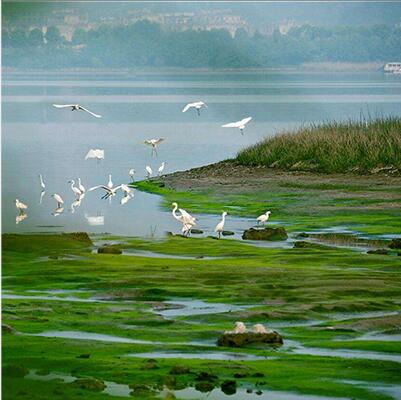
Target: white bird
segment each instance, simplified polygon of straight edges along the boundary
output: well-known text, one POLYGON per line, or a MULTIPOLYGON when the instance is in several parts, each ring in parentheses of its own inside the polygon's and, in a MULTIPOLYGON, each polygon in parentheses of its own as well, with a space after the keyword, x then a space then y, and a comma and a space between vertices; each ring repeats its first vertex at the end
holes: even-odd
POLYGON ((72 203, 70 207, 71 213, 74 213, 75 212, 75 208, 80 206, 82 200, 85 196, 83 193, 82 195, 77 198, 79 199, 77 199, 72 203))
POLYGON ((78 104, 61 104, 63 105, 57 104, 53 104, 54 107, 59 108, 71 108, 71 111, 81 110, 86 112, 97 118, 101 118, 103 116, 94 113, 91 111, 78 104))
POLYGON ((109 174, 109 179, 107 185, 110 189, 113 188, 112 176, 113 175, 109 174))
POLYGON ((103 185, 99 185, 89 189, 89 191, 92 191, 100 188, 104 190, 106 192, 104 196, 102 196, 102 199, 110 198, 111 196, 115 196, 118 189, 119 190, 121 187, 121 185, 118 186, 114 188, 111 188, 107 186, 103 185))
POLYGON ((133 189, 131 189, 128 185, 124 184, 121 184, 121 189, 126 197, 126 195, 130 195, 132 193, 133 189))
POLYGON ((252 329, 252 332, 255 333, 263 334, 264 333, 268 333, 268 331, 265 327, 264 325, 260 324, 255 324, 252 329))
POLYGON ((243 131, 247 123, 251 121, 252 119, 252 117, 248 117, 239 121, 231 123, 228 123, 224 125, 222 125, 222 127, 227 128, 236 128, 240 129, 242 135, 243 133, 243 131))
POLYGON ((178 206, 177 202, 173 202, 172 205, 173 207, 172 214, 174 218, 184 224, 192 225, 192 226, 196 225, 196 219, 192 216, 191 216, 186 210, 182 209, 177 210, 182 214, 180 216, 176 213, 178 206))
POLYGON ((45 190, 45 184, 43 180, 42 174, 39 174, 40 184, 40 185, 42 189, 42 191, 45 190))
POLYGON ((83 194, 80 190, 79 188, 74 186, 75 182, 74 180, 71 180, 67 182, 71 184, 71 189, 77 197, 79 197, 83 194))
POLYGON ((269 217, 271 213, 271 211, 267 211, 267 212, 263 214, 256 218, 258 224, 261 223, 265 224, 269 218, 269 217))
POLYGON ((185 223, 184 222, 182 226, 182 230, 181 230, 183 235, 188 236, 189 236, 190 233, 193 226, 194 225, 188 222, 185 223))
POLYGON ((86 190, 81 181, 81 178, 78 178, 78 188, 81 192, 83 195, 86 191, 86 190))
POLYGON ((39 204, 41 205, 43 200, 43 198, 46 193, 44 190, 42 190, 40 196, 39 204))
POLYGON ((165 167, 165 164, 167 163, 163 162, 162 163, 158 169, 158 175, 159 177, 162 173, 165 167))
POLYGON ((134 182, 134 176, 136 171, 134 170, 136 169, 131 168, 133 169, 130 169, 128 173, 130 177, 132 182, 134 182))
POLYGON ((96 159, 97 161, 98 162, 103 159, 105 154, 103 149, 90 149, 86 155, 85 158, 85 160, 90 159, 96 159))
POLYGON ((15 203, 16 207, 19 212, 20 213, 24 213, 24 209, 25 211, 28 207, 28 206, 21 202, 17 199, 16 198, 15 203))
POLYGON ((160 138, 156 139, 153 139, 145 140, 144 143, 152 148, 151 153, 152 156, 155 153, 157 156, 157 147, 160 143, 164 141, 164 138, 160 138))
POLYGON ((64 204, 64 202, 62 198, 59 194, 55 193, 56 194, 52 194, 51 197, 53 197, 56 201, 59 209, 60 207, 61 209, 62 204, 64 204))
POLYGON ((134 197, 134 194, 126 194, 121 198, 120 203, 122 205, 124 205, 130 200, 134 197))
POLYGON ((223 231, 225 222, 225 218, 227 214, 228 213, 224 211, 222 214, 222 218, 220 222, 216 225, 215 230, 215 231, 218 235, 219 240, 221 236, 221 234, 223 231))
POLYGON ((230 331, 225 331, 226 334, 237 334, 246 333, 246 327, 244 323, 239 321, 238 320, 235 324, 234 330, 230 331))
POLYGON ((188 110, 192 108, 195 108, 197 112, 198 116, 200 116, 200 110, 204 107, 208 108, 207 107, 207 106, 204 102, 200 101, 196 101, 198 102, 189 103, 183 108, 182 112, 184 113, 188 110))
POLYGON ((147 179, 151 179, 150 178, 153 172, 150 166, 146 166, 145 169, 147 173, 147 179))

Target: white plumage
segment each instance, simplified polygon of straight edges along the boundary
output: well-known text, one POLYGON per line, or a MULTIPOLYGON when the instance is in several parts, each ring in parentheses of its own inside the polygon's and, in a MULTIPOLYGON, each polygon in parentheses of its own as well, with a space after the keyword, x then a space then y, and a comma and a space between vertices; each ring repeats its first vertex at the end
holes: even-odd
POLYGON ((39 174, 40 184, 40 185, 43 191, 45 188, 45 184, 43 180, 42 174, 39 174))
POLYGON ((165 164, 167 163, 163 162, 162 163, 158 169, 158 175, 160 176, 162 173, 165 167, 165 164))
POLYGON ((75 182, 74 180, 71 180, 67 183, 71 183, 71 189, 78 198, 80 195, 81 197, 82 193, 79 189, 79 188, 74 186, 75 182))
POLYGON ((267 212, 263 214, 256 218, 258 224, 260 223, 265 224, 269 218, 269 217, 271 213, 271 211, 267 211, 267 212))
POLYGON ((90 159, 97 159, 97 161, 104 159, 105 153, 103 149, 90 149, 86 155, 85 158, 85 160, 90 159))
POLYGON ((80 110, 84 111, 97 118, 101 118, 102 116, 98 114, 96 114, 89 110, 78 104, 53 104, 54 107, 59 108, 71 108, 71 111, 75 111, 80 110))
POLYGON ((152 148, 151 153, 152 156, 154 152, 157 156, 157 149, 156 149, 159 144, 164 141, 164 138, 159 138, 157 139, 153 139, 145 140, 144 143, 152 148))
POLYGON ((237 321, 236 323, 235 321, 235 326, 233 330, 231 331, 225 331, 226 334, 237 334, 246 333, 247 330, 245 325, 243 322, 237 321))
POLYGON ((133 183, 134 181, 134 176, 136 172, 135 169, 131 168, 133 169, 130 169, 128 173, 132 181, 133 183))
POLYGON ((64 202, 62 198, 59 194, 55 193, 56 194, 52 194, 51 197, 53 197, 56 201, 58 205, 59 209, 63 203, 64 205, 64 202))
POLYGON ((153 172, 151 167, 150 166, 146 166, 145 169, 147 173, 147 178, 150 179, 151 175, 152 177, 153 172))
POLYGON ((113 187, 111 188, 107 186, 103 185, 99 185, 89 189, 89 191, 92 191, 100 188, 104 190, 106 192, 104 196, 102 196, 102 199, 108 198, 112 196, 115 196, 118 189, 119 190, 121 187, 121 185, 118 186, 114 188, 113 187))
POLYGON ((184 113, 190 109, 193 108, 195 108, 199 117, 200 114, 200 110, 204 107, 208 108, 207 107, 207 105, 202 101, 196 101, 198 102, 189 103, 183 108, 182 112, 184 113))
POLYGON ((228 213, 224 211, 222 214, 222 218, 220 222, 216 225, 215 230, 215 231, 218 235, 218 238, 220 238, 223 231, 224 230, 225 218, 227 214, 228 213))
POLYGON ((17 199, 16 198, 15 203, 17 209, 20 213, 27 209, 28 207, 28 206, 17 199))
POLYGON ((78 188, 81 192, 83 195, 86 191, 86 190, 81 181, 81 178, 78 178, 78 188))
POLYGON ((261 324, 255 324, 252 329, 252 332, 255 333, 261 334, 262 333, 268 333, 268 330, 261 324))
POLYGON ((244 130, 247 123, 249 123, 252 119, 252 117, 248 117, 239 121, 222 125, 222 127, 227 128, 238 128, 241 132, 242 135, 244 130))
POLYGON ((109 179, 107 185, 107 187, 111 189, 112 188, 113 188, 112 176, 113 175, 109 174, 109 179))

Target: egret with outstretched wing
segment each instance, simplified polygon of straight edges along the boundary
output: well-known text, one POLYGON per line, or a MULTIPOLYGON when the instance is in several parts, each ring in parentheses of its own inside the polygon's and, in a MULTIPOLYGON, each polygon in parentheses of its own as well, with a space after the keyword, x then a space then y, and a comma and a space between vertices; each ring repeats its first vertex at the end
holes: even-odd
POLYGON ((152 148, 151 153, 152 156, 154 152, 157 156, 157 149, 156 149, 159 144, 164 141, 164 138, 159 138, 157 139, 153 139, 145 140, 144 143, 152 148))
POLYGON ((53 104, 54 107, 59 108, 71 108, 71 111, 75 111, 80 110, 84 111, 97 118, 102 118, 102 116, 98 114, 96 114, 82 106, 78 104, 53 104))
POLYGON ((197 112, 198 116, 200 116, 200 111, 203 107, 207 108, 207 105, 202 101, 196 101, 198 102, 189 103, 183 108, 182 112, 184 113, 190 109, 193 108, 195 108, 197 112))
POLYGON ((243 131, 247 123, 249 123, 252 119, 252 117, 248 117, 239 121, 222 125, 222 127, 227 128, 238 128, 241 132, 242 135, 243 133, 243 131))

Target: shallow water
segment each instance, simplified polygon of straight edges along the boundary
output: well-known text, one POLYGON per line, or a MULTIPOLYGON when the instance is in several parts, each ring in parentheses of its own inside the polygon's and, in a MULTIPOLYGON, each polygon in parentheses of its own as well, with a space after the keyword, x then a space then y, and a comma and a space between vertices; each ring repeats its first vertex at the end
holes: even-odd
POLYGON ((369 391, 384 394, 389 396, 395 400, 401 400, 401 384, 385 384, 381 382, 356 381, 354 380, 342 380, 340 382, 360 387, 369 390, 369 391))
POLYGON ((189 359, 221 360, 243 361, 250 360, 261 360, 276 359, 273 357, 266 357, 243 353, 235 353, 211 351, 195 352, 180 352, 170 351, 172 352, 164 351, 154 351, 156 352, 132 353, 126 355, 130 357, 141 358, 152 358, 161 359, 165 358, 170 359, 172 358, 189 359))
MULTIPOLYGON (((87 231, 93 233, 107 232, 129 236, 160 237, 167 231, 179 232, 180 227, 170 214, 160 209, 160 199, 156 196, 136 191, 133 199, 124 205, 120 204, 121 194, 117 195, 110 203, 100 199, 100 192, 88 192, 73 214, 70 207, 74 197, 67 181, 80 176, 86 188, 105 183, 110 172, 115 185, 128 181, 128 169, 137 169, 137 179, 143 178, 145 164, 156 170, 162 161, 167 161, 165 173, 203 165, 234 156, 238 150, 267 136, 313 122, 359 118, 361 112, 373 115, 400 115, 401 86, 397 77, 375 72, 346 73, 246 72, 227 73, 199 72, 195 74, 190 71, 184 75, 170 74, 104 75, 92 80, 85 75, 67 74, 26 76, 9 73, 3 78, 3 209, 3 230, 7 232, 43 231, 45 225, 49 231, 87 231), (56 109, 50 104, 65 101, 79 102, 104 116, 99 120, 84 113, 56 109), (250 114, 253 119, 242 136, 235 130, 220 128, 223 123, 237 120, 250 114), (210 106, 199 117, 192 113, 181 113, 184 104, 200 98, 210 106), (160 145, 158 157, 152 157, 142 140, 160 136, 167 139, 160 145), (100 164, 93 160, 84 161, 84 156, 90 148, 105 148, 105 158, 100 164), (15 197, 28 204, 27 217, 16 225, 15 197), (56 216, 51 215, 56 205, 49 195, 56 192, 61 194, 65 201, 64 211, 56 216), (41 193, 38 181, 38 173, 43 173, 47 191, 39 204, 41 193)), ((200 228, 212 232, 219 216, 201 217, 200 228)), ((225 229, 236 230, 236 221, 229 216, 225 229)))

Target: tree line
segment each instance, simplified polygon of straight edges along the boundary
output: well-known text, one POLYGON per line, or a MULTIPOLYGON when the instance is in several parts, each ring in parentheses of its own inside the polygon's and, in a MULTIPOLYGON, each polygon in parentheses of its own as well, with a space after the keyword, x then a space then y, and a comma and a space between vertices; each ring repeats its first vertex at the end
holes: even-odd
POLYGON ((305 25, 293 28, 285 35, 276 30, 270 35, 261 34, 257 31, 250 36, 244 29, 238 29, 233 38, 227 30, 190 30, 179 32, 164 31, 161 26, 145 20, 126 26, 114 26, 103 25, 98 28, 86 31, 78 28, 74 32, 70 42, 65 39, 56 27, 49 27, 45 34, 39 29, 33 29, 28 33, 17 29, 12 31, 2 28, 3 65, 11 67, 32 68, 67 68, 88 67, 111 68, 153 67, 218 68, 232 68, 294 66, 307 62, 365 62, 398 60, 401 55, 401 27, 388 25, 320 27, 305 25))

